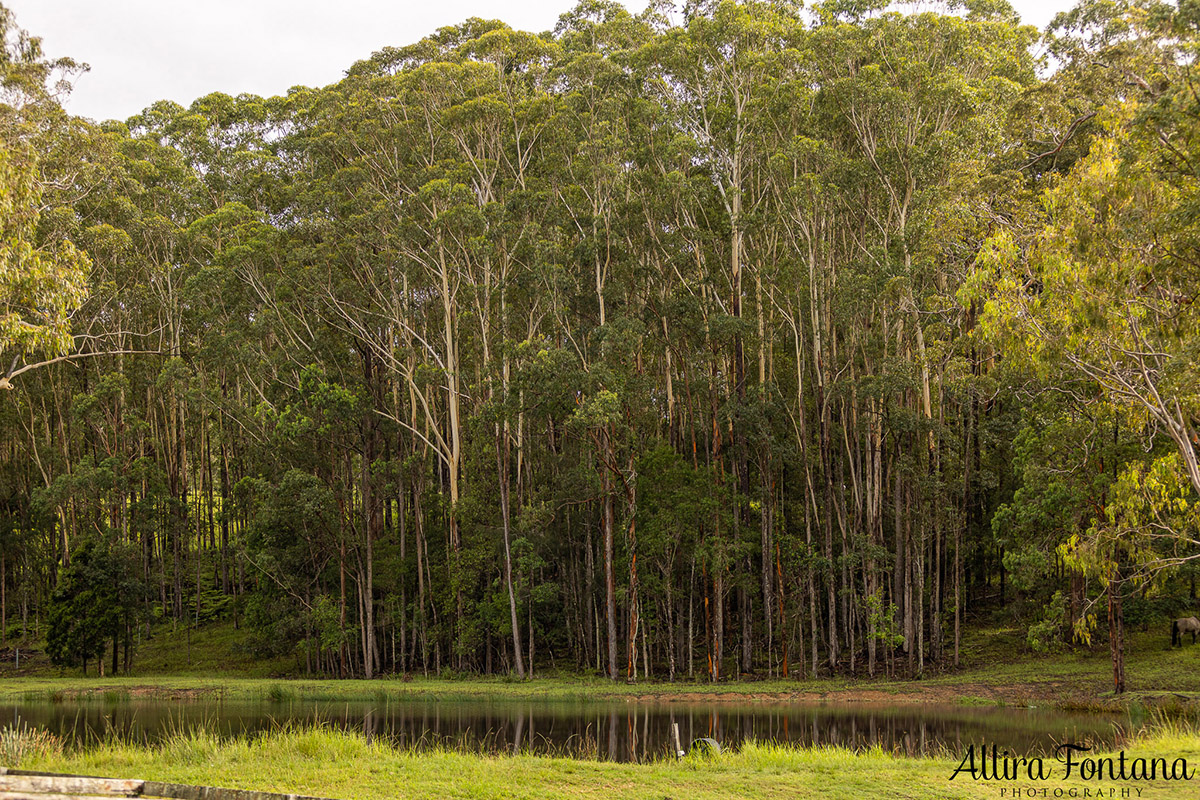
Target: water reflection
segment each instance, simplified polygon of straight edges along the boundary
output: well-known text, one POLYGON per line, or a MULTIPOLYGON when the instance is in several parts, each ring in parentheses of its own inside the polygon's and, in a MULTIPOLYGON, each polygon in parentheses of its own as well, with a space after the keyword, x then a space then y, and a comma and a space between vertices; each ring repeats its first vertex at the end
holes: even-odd
POLYGON ((206 728, 222 736, 245 735, 287 724, 326 724, 362 732, 370 740, 383 739, 400 748, 452 747, 475 752, 500 753, 526 752, 622 761, 644 761, 672 753, 671 726, 678 723, 683 748, 705 736, 730 749, 749 739, 808 747, 831 745, 860 749, 877 746, 897 754, 914 755, 945 751, 960 753, 971 744, 992 743, 1015 754, 1045 754, 1062 741, 1109 746, 1119 744, 1121 731, 1129 727, 1127 718, 1046 710, 913 704, 691 703, 463 701, 403 700, 377 703, 182 701, 136 699, 115 704, 92 701, 58 703, 34 702, 0 707, 0 726, 28 725, 48 729, 78 746, 108 739, 149 743, 175 732, 206 728))

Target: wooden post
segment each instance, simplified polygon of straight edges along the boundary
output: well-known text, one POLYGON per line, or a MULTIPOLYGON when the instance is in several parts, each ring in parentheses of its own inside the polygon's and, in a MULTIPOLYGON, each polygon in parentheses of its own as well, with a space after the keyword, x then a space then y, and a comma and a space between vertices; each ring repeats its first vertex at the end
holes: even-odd
POLYGON ((684 756, 684 752, 681 747, 679 728, 678 723, 673 721, 671 724, 671 730, 672 742, 674 749, 676 758, 680 759, 684 756))

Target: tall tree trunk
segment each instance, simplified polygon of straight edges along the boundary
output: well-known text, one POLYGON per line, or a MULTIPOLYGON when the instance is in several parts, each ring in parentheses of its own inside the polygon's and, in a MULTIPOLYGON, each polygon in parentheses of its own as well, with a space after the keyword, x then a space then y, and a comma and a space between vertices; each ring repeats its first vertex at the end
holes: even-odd
MULTIPOLYGON (((607 664, 609 679, 616 680, 618 676, 617 658, 618 648, 615 588, 614 506, 610 471, 601 464, 602 480, 602 494, 604 543, 605 601, 607 632, 607 664)), ((608 434, 606 430, 601 434, 607 446, 608 434)))
POLYGON ((1116 574, 1108 583, 1106 590, 1108 607, 1110 652, 1113 670, 1113 679, 1114 693, 1121 696, 1126 690, 1124 659, 1124 630, 1121 591, 1123 587, 1120 555, 1113 559, 1117 561, 1116 574))
POLYGON ((505 579, 509 601, 515 667, 518 678, 525 679, 525 668, 522 656, 522 647, 513 576, 510 537, 509 470, 510 453, 508 437, 498 422, 496 428, 496 441, 497 465, 499 481, 505 564, 505 579))
POLYGON ((761 552, 761 576, 764 630, 769 668, 773 661, 773 627, 775 612, 773 597, 773 585, 772 564, 774 552, 772 529, 774 493, 770 483, 769 455, 768 464, 763 470, 760 520, 761 552))

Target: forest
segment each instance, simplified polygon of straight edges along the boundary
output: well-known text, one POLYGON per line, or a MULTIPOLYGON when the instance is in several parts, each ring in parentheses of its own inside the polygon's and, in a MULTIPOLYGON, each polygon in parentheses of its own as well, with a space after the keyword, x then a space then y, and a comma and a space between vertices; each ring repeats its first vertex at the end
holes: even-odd
POLYGON ((270 97, 212 93, 184 107, 165 100, 122 122, 72 117, 62 105, 84 64, 44 55, 41 41, 0 5, 0 647, 24 636, 63 666, 130 671, 139 642, 231 620, 258 658, 287 657, 309 675, 594 673, 619 680, 910 674, 957 665, 964 628, 997 616, 1025 631, 1029 656, 1067 648, 1107 648, 1122 692, 1124 627, 1195 612, 1200 535, 1200 93, 1200 5, 1192 0, 1085 0, 1038 32, 1001 0, 895 6, 883 0, 657 2, 638 15, 609 0, 583 0, 543 34, 475 18, 350 64, 339 83, 270 97))

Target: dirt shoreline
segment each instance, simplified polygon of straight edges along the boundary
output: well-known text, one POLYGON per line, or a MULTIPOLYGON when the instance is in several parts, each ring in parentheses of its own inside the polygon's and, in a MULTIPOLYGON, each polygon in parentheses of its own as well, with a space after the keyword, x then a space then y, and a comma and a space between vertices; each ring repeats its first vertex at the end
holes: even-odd
POLYGON ((1063 699, 1073 693, 1059 684, 1011 686, 997 686, 974 683, 951 685, 908 685, 890 686, 886 689, 868 686, 821 690, 800 690, 789 692, 651 692, 635 694, 613 694, 609 696, 644 702, 743 702, 748 701, 789 702, 889 703, 938 704, 963 704, 963 701, 1012 704, 1042 704, 1063 699))
POLYGON ((546 677, 529 683, 495 680, 452 680, 415 676, 345 681, 283 677, 215 679, 207 676, 155 675, 82 679, 69 677, 31 676, 0 680, 0 701, 93 701, 118 702, 159 699, 172 701, 377 702, 437 699, 554 702, 596 701, 667 704, 861 704, 1036 707, 1075 711, 1122 712, 1136 708, 1200 714, 1200 691, 1186 691, 1162 683, 1115 698, 1100 675, 1050 675, 1026 682, 1015 676, 997 676, 938 674, 922 680, 816 680, 812 681, 742 680, 723 685, 645 682, 633 685, 598 680, 546 677))

